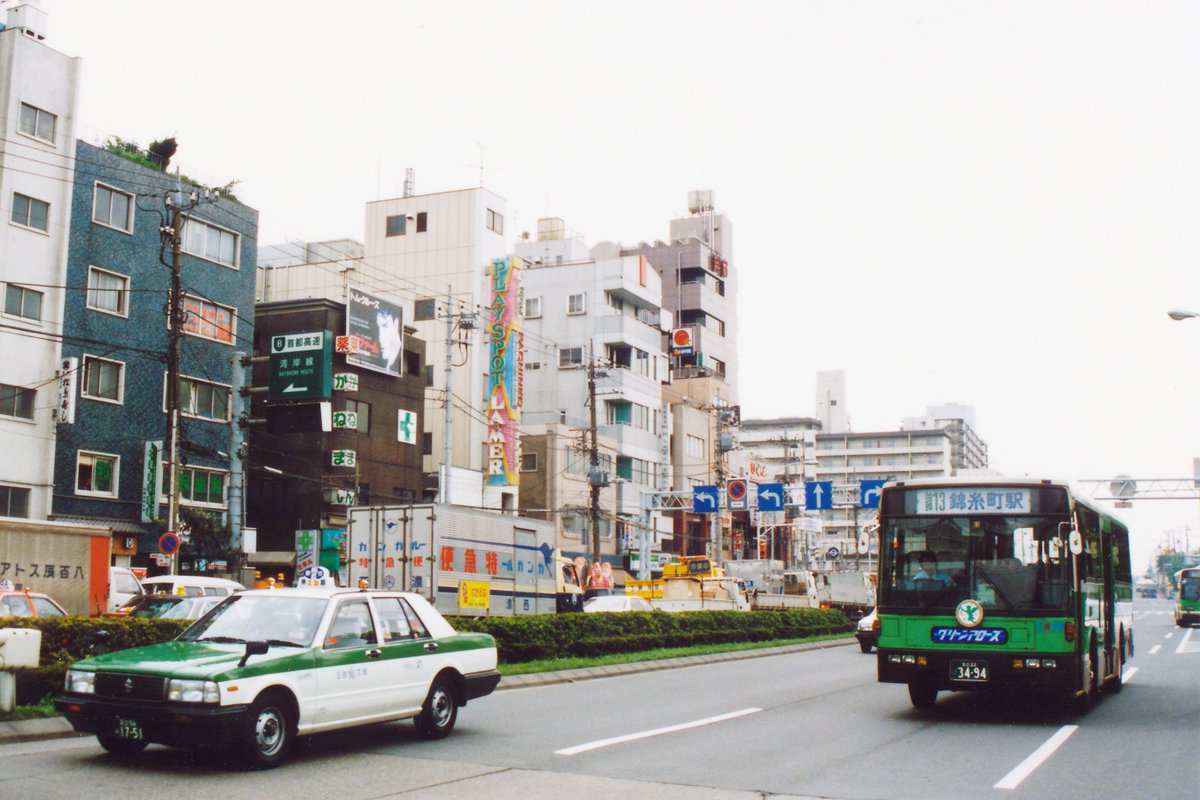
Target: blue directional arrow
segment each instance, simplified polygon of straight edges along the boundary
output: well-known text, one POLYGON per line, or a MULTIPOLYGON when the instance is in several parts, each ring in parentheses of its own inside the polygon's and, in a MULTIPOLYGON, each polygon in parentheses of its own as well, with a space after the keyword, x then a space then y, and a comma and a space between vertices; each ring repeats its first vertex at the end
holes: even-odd
POLYGON ((879 508, 882 487, 888 481, 884 480, 862 480, 860 483, 860 506, 865 509, 879 508))
POLYGON ((757 507, 759 511, 783 511, 784 501, 783 485, 779 483, 766 483, 758 485, 757 502, 757 507))
POLYGON ((693 487, 693 513, 715 513, 719 507, 719 488, 715 485, 701 485, 693 487))
POLYGON ((832 481, 805 482, 806 508, 810 510, 832 509, 832 481))

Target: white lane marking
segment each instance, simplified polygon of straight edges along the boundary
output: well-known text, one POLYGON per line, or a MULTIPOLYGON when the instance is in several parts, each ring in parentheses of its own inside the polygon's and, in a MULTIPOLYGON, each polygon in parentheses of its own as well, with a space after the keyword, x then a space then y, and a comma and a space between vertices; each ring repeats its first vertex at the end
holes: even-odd
POLYGON ((1014 789, 1030 774, 1048 758, 1078 729, 1078 725, 1066 725, 1061 728, 1034 752, 993 786, 998 789, 1014 789))
POLYGON ((1149 655, 1154 655, 1158 653, 1162 648, 1162 644, 1156 644, 1149 650, 1149 655))
POLYGON ((1125 670, 1122 674, 1122 682, 1125 683, 1129 682, 1139 669, 1138 667, 1133 667, 1125 670))
POLYGON ((595 741, 556 751, 557 755, 572 755, 612 745, 646 738, 716 723, 758 712, 763 709, 757 708, 747 708, 741 710, 703 719, 671 726, 595 741))
POLYGON ((1170 639, 1174 636, 1174 632, 1170 632, 1165 635, 1165 639, 1170 639))
POLYGON ((1189 628, 1180 641, 1179 645, 1175 651, 1175 654, 1179 654, 1183 653, 1191 637, 1193 630, 1189 628))

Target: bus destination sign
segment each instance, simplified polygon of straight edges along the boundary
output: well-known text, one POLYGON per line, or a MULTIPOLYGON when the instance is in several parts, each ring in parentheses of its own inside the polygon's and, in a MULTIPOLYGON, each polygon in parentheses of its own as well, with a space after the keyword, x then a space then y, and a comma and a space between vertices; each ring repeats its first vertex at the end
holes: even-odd
POLYGON ((910 512, 920 515, 965 514, 1031 514, 1031 490, 1027 488, 1011 487, 952 487, 909 491, 910 502, 916 501, 910 512))

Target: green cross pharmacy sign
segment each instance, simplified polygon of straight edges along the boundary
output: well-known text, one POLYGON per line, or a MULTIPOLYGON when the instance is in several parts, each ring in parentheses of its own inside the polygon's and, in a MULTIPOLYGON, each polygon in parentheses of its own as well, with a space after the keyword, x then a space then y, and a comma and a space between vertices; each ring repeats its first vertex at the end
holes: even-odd
POLYGON ((416 444, 416 430, 417 418, 414 412, 401 409, 398 412, 398 429, 397 438, 400 443, 411 444, 416 444))

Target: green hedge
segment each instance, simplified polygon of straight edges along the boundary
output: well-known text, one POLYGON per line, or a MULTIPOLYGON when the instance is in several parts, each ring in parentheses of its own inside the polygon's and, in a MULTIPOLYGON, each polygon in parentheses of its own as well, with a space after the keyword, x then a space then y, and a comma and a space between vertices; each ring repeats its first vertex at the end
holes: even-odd
MULTIPOLYGON (((853 624, 841 611, 826 609, 799 609, 782 611, 739 612, 733 611, 586 613, 549 614, 513 617, 451 617, 450 622, 457 630, 487 632, 496 639, 501 662, 512 663, 561 657, 593 657, 659 648, 707 644, 792 639, 853 631, 853 624)), ((17 683, 18 705, 32 704, 61 690, 66 669, 75 661, 98 652, 100 647, 112 651, 158 643, 177 637, 192 621, 184 620, 73 617, 1 618, 0 627, 39 628, 42 632, 39 668, 19 671, 17 683)))
POLYGON ((506 617, 455 617, 450 620, 455 629, 487 632, 496 639, 501 662, 512 663, 569 656, 588 657, 634 652, 654 648, 798 638, 854 631, 853 623, 838 609, 796 609, 780 611, 739 612, 735 611, 584 613, 506 617))
POLYGON ((80 616, 40 617, 0 618, 0 628, 36 628, 42 631, 39 668, 18 671, 17 686, 17 703, 21 705, 34 704, 47 695, 61 691, 66 670, 75 661, 105 650, 109 652, 167 641, 176 637, 191 624, 192 620, 166 620, 150 618, 92 618, 80 616))

